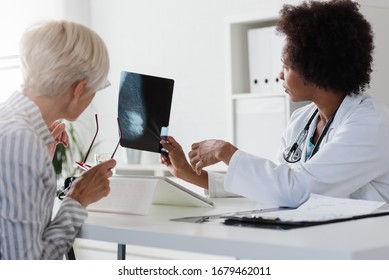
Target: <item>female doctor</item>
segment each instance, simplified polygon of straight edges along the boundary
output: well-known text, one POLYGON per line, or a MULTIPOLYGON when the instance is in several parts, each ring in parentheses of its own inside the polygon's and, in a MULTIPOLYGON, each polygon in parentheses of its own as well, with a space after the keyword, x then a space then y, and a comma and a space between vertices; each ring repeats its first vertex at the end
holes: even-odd
POLYGON ((373 38, 371 27, 360 12, 358 4, 349 0, 334 0, 325 2, 309 1, 296 6, 284 5, 280 12, 280 18, 276 29, 287 37, 282 56, 283 68, 280 74, 286 92, 293 101, 313 101, 294 112, 281 140, 281 145, 276 162, 249 154, 222 140, 207 140, 192 144, 188 162, 179 143, 172 137, 160 142, 169 152, 168 156, 162 156, 161 160, 169 169, 174 176, 207 189, 211 197, 224 196, 228 193, 241 195, 269 205, 296 207, 308 199, 311 193, 340 197, 381 201, 389 201, 389 124, 386 110, 369 95, 363 92, 369 85, 372 64, 373 38), (228 165, 227 175, 223 175, 204 171, 201 169, 221 161, 228 165))

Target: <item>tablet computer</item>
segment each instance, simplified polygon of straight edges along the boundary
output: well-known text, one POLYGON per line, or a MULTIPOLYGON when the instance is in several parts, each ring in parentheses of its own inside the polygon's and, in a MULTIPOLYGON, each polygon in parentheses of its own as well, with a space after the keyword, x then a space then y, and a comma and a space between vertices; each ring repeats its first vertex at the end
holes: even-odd
POLYGON ((153 198, 153 204, 168 205, 184 206, 199 207, 213 207, 214 203, 210 199, 182 186, 166 177, 157 177, 157 183, 153 198))
POLYGON ((120 145, 123 147, 159 153, 165 152, 160 143, 161 137, 167 136, 169 123, 174 84, 173 79, 154 76, 131 72, 123 71, 121 73, 119 94, 118 111, 118 119, 120 124, 121 134, 120 145))
POLYGON ((135 176, 115 175, 110 178, 110 191, 109 195, 94 203, 90 204, 87 208, 89 211, 118 213, 144 215, 147 215, 152 204, 165 205, 195 207, 214 207, 214 203, 206 197, 196 193, 165 177, 143 176, 135 176))

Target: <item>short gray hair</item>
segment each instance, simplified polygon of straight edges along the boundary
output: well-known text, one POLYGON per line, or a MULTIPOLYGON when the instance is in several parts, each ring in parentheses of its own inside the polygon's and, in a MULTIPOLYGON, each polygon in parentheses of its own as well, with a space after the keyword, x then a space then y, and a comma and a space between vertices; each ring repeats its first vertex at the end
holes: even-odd
POLYGON ((105 44, 99 35, 87 27, 78 23, 67 21, 53 21, 40 22, 28 28, 23 35, 20 44, 20 56, 24 81, 23 88, 32 94, 43 96, 57 96, 63 94, 79 81, 87 80, 87 90, 93 92, 106 85, 109 68, 109 55, 105 44))

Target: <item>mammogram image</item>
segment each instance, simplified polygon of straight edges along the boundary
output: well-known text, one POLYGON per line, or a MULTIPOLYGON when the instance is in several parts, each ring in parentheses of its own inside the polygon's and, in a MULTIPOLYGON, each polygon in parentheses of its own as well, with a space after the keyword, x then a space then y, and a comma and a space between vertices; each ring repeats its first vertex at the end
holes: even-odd
POLYGON ((118 114, 121 130, 121 139, 120 144, 124 147, 154 152, 161 152, 161 147, 160 143, 162 126, 168 128, 174 83, 172 79, 158 77, 123 71, 121 75, 119 95, 118 114))

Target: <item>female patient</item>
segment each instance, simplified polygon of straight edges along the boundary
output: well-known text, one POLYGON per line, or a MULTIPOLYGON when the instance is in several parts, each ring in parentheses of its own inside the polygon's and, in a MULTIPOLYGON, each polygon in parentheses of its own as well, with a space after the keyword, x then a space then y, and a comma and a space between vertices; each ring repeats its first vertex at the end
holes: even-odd
POLYGON ((181 146, 171 137, 161 143, 169 152, 169 156, 162 156, 161 160, 169 169, 174 176, 208 189, 211 196, 225 195, 225 191, 244 196, 267 204, 294 207, 306 201, 311 193, 340 197, 384 201, 389 201, 389 126, 386 110, 364 91, 369 85, 372 68, 373 34, 370 25, 359 11, 358 3, 349 0, 334 0, 325 2, 308 1, 296 6, 284 5, 280 12, 280 19, 277 24, 277 30, 287 38, 282 55, 283 68, 280 74, 286 94, 294 101, 312 101, 312 103, 294 112, 281 140, 281 145, 276 162, 244 152, 227 142, 220 140, 207 140, 192 144, 192 149, 189 153, 190 163, 186 160, 181 146), (221 161, 228 165, 227 176, 204 171, 201 169, 221 161))
POLYGON ((85 207, 107 195, 110 191, 108 178, 113 174, 111 170, 116 164, 114 159, 98 165, 85 172, 73 183, 72 188, 62 203, 56 216, 52 219, 53 205, 56 192, 56 177, 52 164, 53 153, 57 144, 61 142, 69 144, 64 124, 57 122, 58 119, 76 120, 91 102, 99 88, 106 84, 109 67, 109 58, 105 44, 95 32, 79 24, 65 21, 50 21, 30 27, 23 36, 21 44, 21 58, 24 81, 22 92, 16 92, 4 103, 0 107, 0 259, 62 259, 64 255, 71 247, 75 238, 87 216, 85 207))

